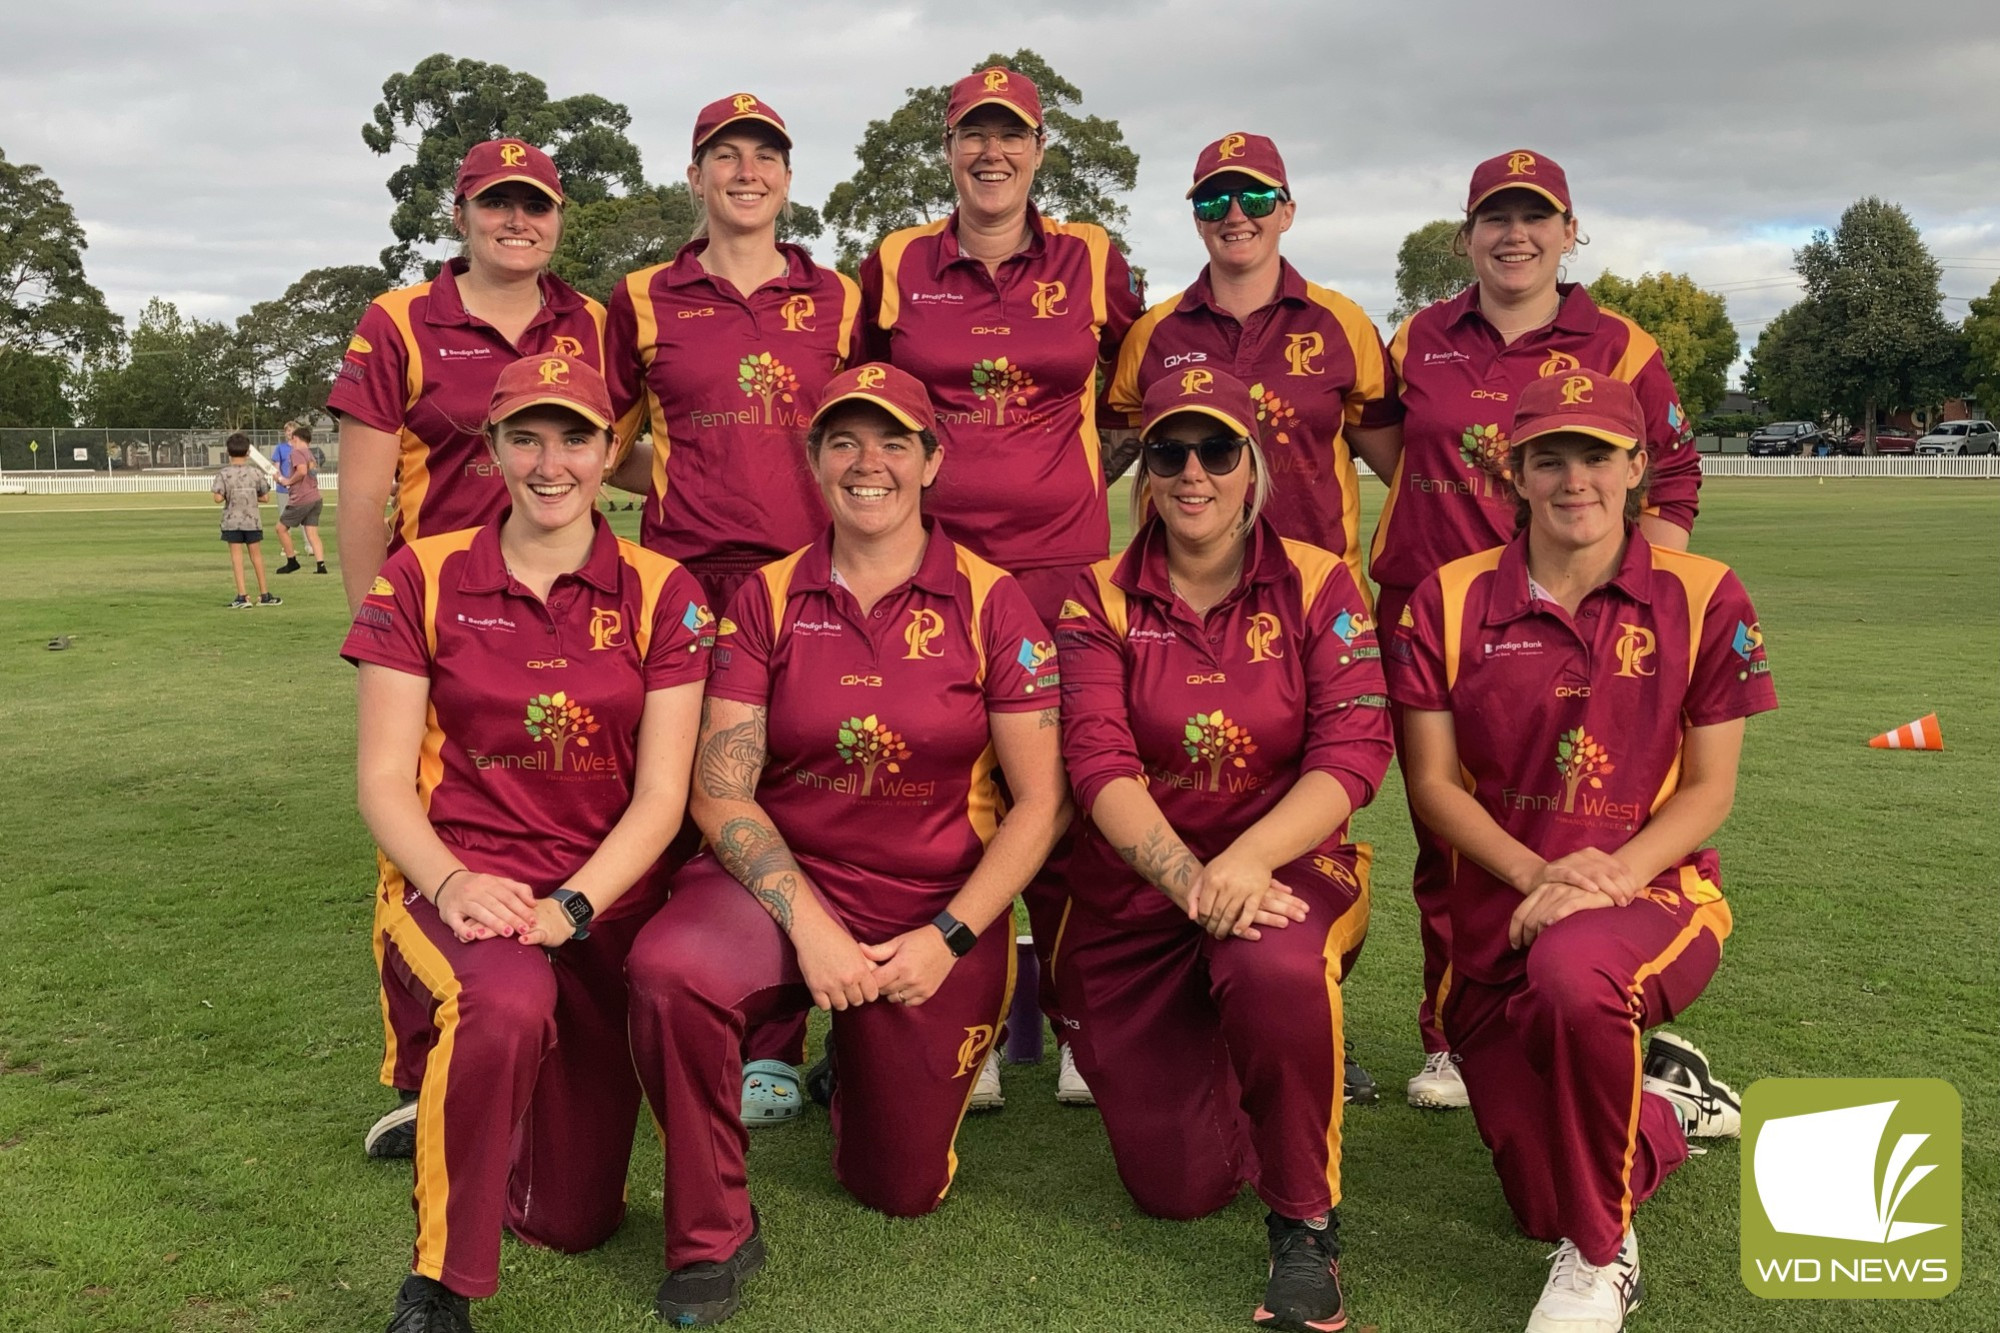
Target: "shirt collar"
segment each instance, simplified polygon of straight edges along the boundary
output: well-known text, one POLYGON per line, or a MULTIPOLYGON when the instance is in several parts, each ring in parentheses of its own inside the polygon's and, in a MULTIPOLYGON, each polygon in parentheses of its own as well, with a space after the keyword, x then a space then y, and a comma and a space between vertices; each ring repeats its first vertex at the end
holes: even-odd
MULTIPOLYGON (((1490 625, 1504 624, 1538 611, 1537 601, 1530 594, 1527 558, 1527 534, 1524 530, 1509 541, 1495 570, 1495 593, 1489 600, 1485 622, 1490 625)), ((1616 572, 1603 588, 1613 588, 1634 604, 1650 605, 1651 547, 1635 524, 1628 523, 1626 549, 1616 572)))
MULTIPOLYGON (((1236 318, 1215 303, 1211 278, 1211 266, 1205 264, 1197 278, 1182 295, 1176 306, 1176 313, 1186 313, 1205 308, 1221 316, 1232 319, 1236 318)), ((1302 275, 1286 260, 1280 257, 1280 282, 1277 294, 1272 304, 1304 305, 1308 302, 1307 285, 1302 275)))
MULTIPOLYGON (((471 594, 505 592, 514 586, 499 543, 501 528, 511 510, 510 505, 495 521, 481 527, 475 532, 457 582, 458 591, 471 594)), ((622 563, 617 538, 599 513, 592 512, 593 535, 591 548, 583 564, 569 576, 608 595, 616 595, 620 589, 622 563)))
MULTIPOLYGON (((1175 598, 1169 574, 1164 523, 1154 514, 1147 521, 1114 568, 1112 582, 1121 589, 1170 605, 1175 598)), ((1243 571, 1236 587, 1217 607, 1237 598, 1251 586, 1279 581, 1286 577, 1291 566, 1283 541, 1268 517, 1261 515, 1248 536, 1243 571)))
MULTIPOLYGON (((1588 334, 1594 331, 1600 318, 1598 309, 1583 284, 1557 284, 1562 299, 1552 325, 1554 329, 1567 333, 1588 334)), ((1474 319, 1484 320, 1478 298, 1480 286, 1475 282, 1445 304, 1445 319, 1448 327, 1474 319)))
MULTIPOLYGON (((725 289, 700 262, 699 257, 709 245, 709 238, 701 237, 690 241, 679 250, 668 266, 666 277, 669 286, 679 287, 706 284, 735 299, 741 299, 732 285, 725 289)), ((816 265, 804 249, 794 244, 780 242, 777 247, 787 260, 787 274, 764 286, 778 285, 788 290, 810 288, 817 284, 819 275, 816 265)))
MULTIPOLYGON (((923 557, 908 583, 929 593, 950 597, 956 590, 957 546, 934 519, 926 517, 922 522, 929 537, 923 557)), ((794 590, 828 591, 833 585, 832 547, 833 530, 830 524, 811 545, 795 567, 790 586, 794 590)))
MULTIPOLYGON (((933 272, 934 277, 942 279, 947 269, 957 263, 979 263, 961 253, 958 238, 959 211, 955 209, 940 236, 933 272)), ((1010 262, 1015 259, 1038 259, 1047 249, 1047 232, 1038 210, 1031 200, 1026 206, 1025 224, 1030 237, 1028 246, 1002 262, 1010 262)))
MULTIPOLYGON (((469 270, 469 260, 461 256, 448 260, 431 283, 425 317, 426 323, 434 325, 471 325, 474 319, 466 309, 458 285, 459 277, 469 270)), ((545 271, 538 278, 542 298, 541 307, 529 323, 530 327, 583 307, 583 297, 567 284, 545 271)))

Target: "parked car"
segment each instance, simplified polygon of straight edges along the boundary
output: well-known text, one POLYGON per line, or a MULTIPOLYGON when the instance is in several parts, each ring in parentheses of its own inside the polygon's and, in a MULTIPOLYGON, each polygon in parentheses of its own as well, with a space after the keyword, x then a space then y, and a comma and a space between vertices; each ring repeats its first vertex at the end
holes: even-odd
MULTIPOLYGON (((1893 427, 1878 427, 1875 433, 1876 452, 1881 455, 1907 455, 1914 452, 1917 438, 1909 431, 1893 427)), ((1842 442, 1833 451, 1848 456, 1859 456, 1865 454, 1865 430, 1858 428, 1848 434, 1842 442)))
POLYGON ((1769 423, 1752 431, 1745 453, 1751 456, 1798 456, 1806 453, 1823 437, 1820 429, 1811 422, 1793 421, 1769 423))
POLYGON ((1988 420, 1975 419, 1941 423, 1915 442, 1915 452, 1920 455, 2000 454, 2000 429, 1988 420))

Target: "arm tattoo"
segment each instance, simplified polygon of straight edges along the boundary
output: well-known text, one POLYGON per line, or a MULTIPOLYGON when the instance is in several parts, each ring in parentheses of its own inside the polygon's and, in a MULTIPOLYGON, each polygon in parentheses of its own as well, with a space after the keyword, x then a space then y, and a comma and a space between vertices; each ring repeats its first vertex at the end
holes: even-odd
POLYGON ((729 873, 747 888, 779 925, 789 932, 793 919, 793 905, 802 886, 801 870, 775 829, 763 818, 737 817, 724 823, 714 843, 717 855, 729 873))
POLYGON ((1058 727, 1060 723, 1060 708, 1050 708, 1040 711, 1036 714, 1038 721, 1038 730, 1058 727))
POLYGON ((710 731, 711 700, 704 700, 702 727, 705 738, 699 758, 697 776, 703 794, 710 799, 754 802, 757 785, 768 754, 767 723, 768 710, 762 707, 753 708, 750 720, 719 731, 710 731))
POLYGON ((1116 848, 1122 858, 1148 880, 1165 890, 1186 890, 1192 883, 1200 867, 1189 851, 1162 822, 1147 831, 1140 843, 1116 848))

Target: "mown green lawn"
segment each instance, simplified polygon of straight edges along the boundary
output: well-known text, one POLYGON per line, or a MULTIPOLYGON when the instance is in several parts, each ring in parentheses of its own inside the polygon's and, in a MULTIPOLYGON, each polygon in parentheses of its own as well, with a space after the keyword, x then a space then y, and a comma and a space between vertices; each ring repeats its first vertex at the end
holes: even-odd
MULTIPOLYGON (((364 1161, 358 1136, 386 1101, 374 1082, 379 1036, 367 934, 372 855, 351 800, 351 679, 333 652, 344 622, 338 578, 287 577, 283 609, 227 613, 228 567, 206 496, 0 498, 1 877, 7 889, 0 972, 0 1330, 369 1330, 383 1326, 412 1239, 408 1166, 364 1161)), ((1948 1301, 1760 1302, 1738 1283, 1736 1144, 1694 1159, 1640 1215, 1649 1300, 1635 1330, 1973 1329, 1994 1327, 2000 1118, 2000 873, 1993 802, 2000 778, 2000 487, 1974 482, 1709 482, 1698 546, 1735 564, 1757 601, 1785 707, 1751 723, 1737 810, 1720 838, 1738 927, 1715 985, 1680 1025, 1740 1088, 1763 1076, 1939 1076, 1965 1100, 1965 1282, 1948 1301), (1866 737, 1935 709, 1944 721, 1945 754, 1872 752, 1866 737)), ((850 1204, 831 1178, 825 1116, 757 1135, 751 1167, 773 1254, 736 1323, 744 1329, 1232 1329, 1245 1327, 1263 1279, 1261 1208, 1248 1193, 1223 1215, 1187 1225, 1142 1218, 1121 1193, 1094 1113, 1056 1108, 1048 1063, 1009 1071, 1007 1110, 966 1124, 954 1195, 933 1219, 892 1223, 850 1204)), ((1543 1246, 1517 1236, 1468 1117, 1410 1111, 1395 1094, 1420 1057, 1412 1020, 1420 982, 1400 789, 1393 778, 1359 826, 1379 849, 1374 937, 1347 994, 1350 1037, 1389 1095, 1348 1118, 1343 1241, 1354 1326, 1387 1330, 1518 1329, 1544 1278, 1543 1246)), ((660 1248, 658 1145, 643 1135, 635 1157, 629 1222, 599 1253, 565 1258, 507 1246, 503 1292, 477 1312, 486 1331, 647 1328, 660 1248)))

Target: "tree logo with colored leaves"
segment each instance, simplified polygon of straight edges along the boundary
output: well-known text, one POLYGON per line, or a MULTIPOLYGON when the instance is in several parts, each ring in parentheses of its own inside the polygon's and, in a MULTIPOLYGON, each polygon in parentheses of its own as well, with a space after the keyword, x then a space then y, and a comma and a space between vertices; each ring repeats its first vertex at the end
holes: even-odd
POLYGON ((1462 433, 1459 448, 1462 461, 1469 467, 1482 474, 1485 485, 1485 494, 1490 498, 1494 493, 1494 483, 1509 480, 1508 454, 1511 448, 1511 439, 1498 424, 1475 425, 1467 426, 1462 433))
POLYGON ((1614 771, 1608 750, 1586 732, 1581 726, 1562 735, 1558 742, 1556 766, 1565 786, 1564 813, 1573 813, 1577 791, 1585 783, 1594 790, 1602 790, 1602 777, 1614 771))
POLYGON ((1259 383, 1250 387, 1250 392, 1257 405, 1257 420, 1268 425, 1267 437, 1273 444, 1291 444, 1290 428, 1295 427, 1298 421, 1298 414, 1294 403, 1259 383))
POLYGON ((839 727, 836 750, 845 764, 859 764, 863 771, 862 796, 870 794, 877 769, 886 767, 888 773, 900 773, 900 761, 908 760, 912 753, 905 744, 902 737, 882 723, 874 713, 864 717, 850 718, 839 727))
POLYGON ((746 396, 762 399, 765 425, 774 424, 774 406, 779 401, 793 403, 799 386, 796 372, 766 351, 745 356, 739 364, 738 387, 746 396))
POLYGON ((994 402, 994 425, 1005 425, 1005 410, 1010 401, 1018 400, 1024 404, 1034 380, 1029 372, 1002 357, 977 362, 972 369, 971 382, 975 396, 994 402))
POLYGON ((1249 731, 1227 718, 1223 711, 1219 709, 1207 714, 1197 713, 1188 719, 1185 725, 1183 748, 1194 762, 1207 764, 1209 772, 1209 791, 1220 790, 1220 772, 1226 763, 1239 769, 1246 767, 1244 756, 1256 752, 1257 747, 1249 731))
POLYGON ((527 704, 525 726, 528 735, 535 741, 548 743, 552 748, 555 772, 563 772, 565 748, 573 743, 579 748, 589 748, 588 736, 598 733, 600 727, 589 708, 559 692, 534 696, 527 704))

